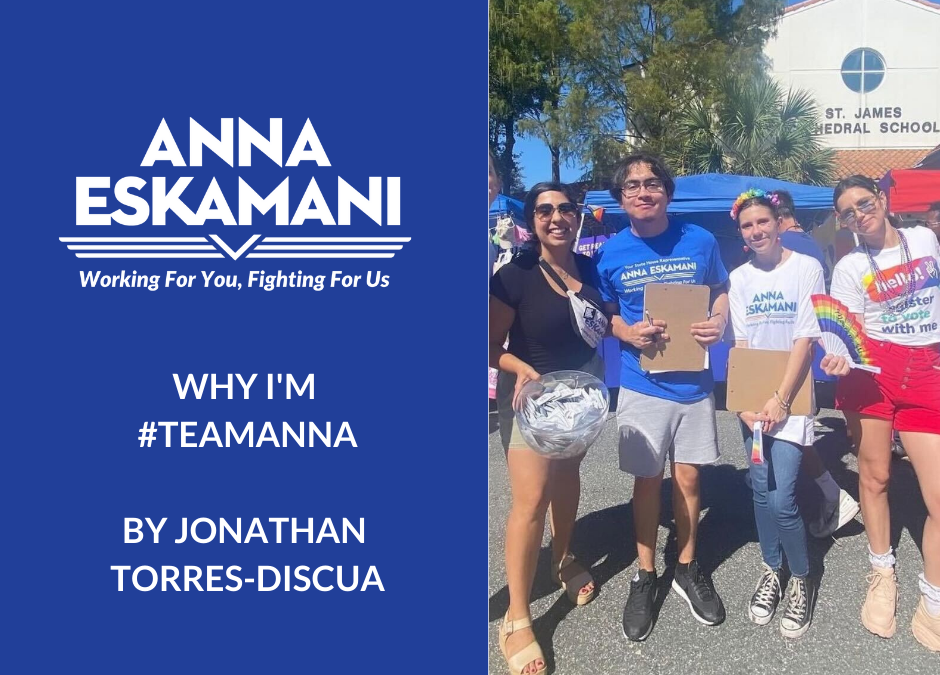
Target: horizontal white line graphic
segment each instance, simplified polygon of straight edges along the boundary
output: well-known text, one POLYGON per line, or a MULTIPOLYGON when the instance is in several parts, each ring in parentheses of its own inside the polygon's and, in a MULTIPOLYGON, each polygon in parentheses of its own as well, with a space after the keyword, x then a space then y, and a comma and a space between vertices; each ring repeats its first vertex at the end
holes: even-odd
POLYGON ((161 250, 201 250, 216 251, 215 247, 208 244, 199 244, 195 245, 187 244, 177 244, 163 245, 151 244, 129 245, 122 245, 102 244, 100 245, 68 245, 69 250, 132 251, 161 250))
POLYGON ((395 251, 402 250, 403 244, 411 241, 411 237, 265 237, 254 235, 247 240, 238 251, 234 251, 216 235, 210 235, 218 248, 206 237, 58 237, 61 242, 68 244, 67 248, 79 258, 226 258, 237 259, 260 238, 262 244, 255 246, 254 251, 245 256, 252 258, 325 258, 344 259, 393 258, 395 251))
POLYGON ((262 244, 255 247, 255 251, 268 250, 293 251, 310 250, 332 250, 339 251, 343 250, 347 251, 358 250, 377 250, 393 251, 402 249, 403 245, 358 245, 350 244, 328 245, 309 245, 305 244, 283 245, 268 245, 262 244))
POLYGON ((207 243, 208 240, 204 237, 60 237, 59 240, 64 243, 125 243, 129 244, 138 243, 207 243))
POLYGON ((392 258, 395 253, 341 253, 337 252, 333 253, 248 253, 246 257, 251 258, 392 258))
POLYGON ((79 258, 224 258, 223 254, 217 252, 209 253, 138 253, 134 252, 124 253, 78 253, 74 254, 79 258))
POLYGON ((262 243, 347 243, 406 243, 410 241, 412 237, 265 237, 262 241, 262 243))

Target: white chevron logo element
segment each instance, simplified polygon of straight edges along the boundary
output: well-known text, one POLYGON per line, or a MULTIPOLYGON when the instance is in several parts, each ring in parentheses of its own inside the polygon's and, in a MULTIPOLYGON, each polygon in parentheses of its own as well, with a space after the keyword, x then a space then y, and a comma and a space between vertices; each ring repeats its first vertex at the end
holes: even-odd
POLYGON ((262 236, 260 235, 252 235, 236 252, 231 248, 217 235, 209 235, 210 238, 225 252, 234 260, 236 260, 262 236))

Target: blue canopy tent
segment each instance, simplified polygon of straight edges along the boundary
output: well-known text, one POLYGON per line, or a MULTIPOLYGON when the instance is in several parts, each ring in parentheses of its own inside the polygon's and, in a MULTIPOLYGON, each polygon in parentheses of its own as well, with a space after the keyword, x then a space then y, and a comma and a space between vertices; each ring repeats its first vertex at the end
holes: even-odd
MULTIPOLYGON (((704 174, 677 178, 674 196, 666 211, 676 221, 696 224, 712 232, 718 241, 723 260, 729 271, 745 261, 743 245, 734 222, 728 212, 739 194, 751 188, 758 188, 767 191, 783 189, 790 193, 794 201, 798 221, 808 230, 823 223, 832 211, 832 188, 809 186, 768 178, 722 174, 704 174)), ((618 232, 629 225, 629 220, 618 202, 606 191, 589 191, 584 198, 588 208, 604 207, 603 224, 618 232)), ((609 386, 617 386, 619 382, 619 345, 615 339, 607 338, 601 348, 607 366, 606 381, 609 386)), ((710 348, 710 359, 715 379, 722 382, 726 379, 727 356, 730 344, 722 342, 710 348)), ((815 378, 825 380, 830 379, 817 368, 821 354, 817 352, 815 378)))
MULTIPOLYGON (((809 186, 768 178, 722 174, 704 174, 677 178, 674 196, 668 207, 668 213, 683 222, 693 222, 711 231, 736 230, 729 214, 731 206, 739 194, 751 188, 758 188, 767 191, 783 189, 790 193, 796 206, 798 218, 804 226, 821 222, 818 217, 822 211, 827 215, 832 209, 832 188, 809 186)), ((588 191, 584 201, 590 207, 604 207, 604 223, 613 227, 618 231, 629 224, 626 215, 618 202, 613 199, 607 191, 588 191)))
POLYGON ((496 219, 499 215, 508 213, 521 222, 524 221, 524 207, 523 202, 502 194, 499 194, 489 209, 489 227, 494 227, 496 219))

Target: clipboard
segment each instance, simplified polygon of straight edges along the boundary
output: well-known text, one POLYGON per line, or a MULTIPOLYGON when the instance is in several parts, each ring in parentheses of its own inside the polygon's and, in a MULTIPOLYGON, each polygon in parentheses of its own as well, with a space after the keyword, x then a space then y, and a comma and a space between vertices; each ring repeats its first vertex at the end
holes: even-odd
POLYGON ((650 346, 641 350, 639 361, 640 369, 651 373, 681 371, 701 372, 707 368, 708 350, 697 342, 690 332, 691 324, 708 320, 710 289, 705 285, 648 283, 644 288, 644 321, 646 311, 653 320, 665 320, 669 341, 664 341, 660 338, 650 346))
MULTIPOLYGON (((774 393, 783 379, 790 353, 786 351, 767 350, 740 348, 731 348, 729 355, 727 369, 727 393, 726 408, 733 412, 759 412, 774 393)), ((813 415, 813 387, 812 368, 810 367, 791 402, 790 415, 813 415)))

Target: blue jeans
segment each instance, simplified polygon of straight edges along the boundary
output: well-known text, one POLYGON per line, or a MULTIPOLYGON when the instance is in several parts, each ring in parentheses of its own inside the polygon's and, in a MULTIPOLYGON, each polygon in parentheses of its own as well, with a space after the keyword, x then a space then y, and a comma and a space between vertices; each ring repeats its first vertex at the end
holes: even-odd
POLYGON ((764 562, 775 570, 781 570, 784 553, 792 575, 798 577, 807 577, 809 570, 808 549, 804 525, 796 501, 796 484, 802 458, 802 451, 800 447, 790 442, 763 435, 764 464, 751 463, 752 431, 745 428, 745 449, 748 460, 750 480, 752 486, 755 518, 764 562))

